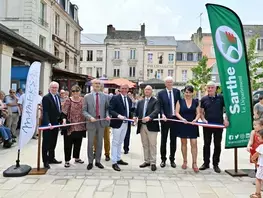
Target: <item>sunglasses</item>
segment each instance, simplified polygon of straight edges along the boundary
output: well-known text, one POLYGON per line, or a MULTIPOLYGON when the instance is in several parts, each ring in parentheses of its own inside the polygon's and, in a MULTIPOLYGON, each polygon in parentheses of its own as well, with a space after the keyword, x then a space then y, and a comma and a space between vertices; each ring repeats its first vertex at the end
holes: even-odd
POLYGON ((79 92, 81 90, 72 90, 73 94, 75 92, 79 92))
POLYGON ((10 94, 15 93, 17 92, 10 92, 10 94))

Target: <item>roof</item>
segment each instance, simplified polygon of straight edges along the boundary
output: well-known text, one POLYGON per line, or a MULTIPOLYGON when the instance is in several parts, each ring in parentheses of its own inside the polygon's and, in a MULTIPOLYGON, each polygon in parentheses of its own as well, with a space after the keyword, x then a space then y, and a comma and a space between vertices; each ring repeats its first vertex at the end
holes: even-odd
POLYGON ((52 54, 42 48, 30 41, 18 34, 8 28, 2 24, 0 22, 0 40, 5 42, 6 44, 11 46, 14 47, 14 50, 20 51, 26 54, 32 58, 33 57, 34 59, 38 59, 41 61, 49 61, 53 63, 57 63, 63 61, 52 54))
POLYGON ((174 36, 148 36, 146 37, 147 43, 147 45, 160 46, 176 46, 177 44, 176 40, 175 40, 174 36))
POLYGON ((144 40, 145 38, 141 36, 141 31, 133 31, 119 30, 115 30, 117 31, 113 31, 115 32, 109 35, 107 35, 106 39, 120 39, 137 40, 142 39, 144 40))
POLYGON ((263 37, 263 25, 243 25, 244 33, 246 37, 249 37, 254 36, 258 34, 261 36, 259 37, 263 37))
POLYGON ((107 35, 105 34, 95 34, 83 33, 85 34, 81 34, 81 44, 104 44, 104 39, 105 39, 107 35))
POLYGON ((197 52, 202 52, 200 48, 193 42, 195 41, 189 40, 177 40, 177 50, 175 51, 180 52, 194 52, 199 53, 197 52))
POLYGON ((63 73, 65 77, 75 77, 86 80, 90 80, 94 79, 93 77, 89 75, 81 74, 73 72, 63 69, 62 69, 58 67, 52 67, 53 72, 55 72, 59 73, 63 75, 63 73))

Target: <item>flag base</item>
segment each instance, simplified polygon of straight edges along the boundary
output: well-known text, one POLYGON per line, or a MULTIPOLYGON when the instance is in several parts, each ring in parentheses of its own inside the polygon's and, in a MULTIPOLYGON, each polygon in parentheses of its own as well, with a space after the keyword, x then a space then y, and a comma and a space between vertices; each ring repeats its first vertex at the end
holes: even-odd
POLYGON ((42 168, 37 169, 39 168, 35 168, 31 169, 31 170, 28 175, 45 175, 48 169, 42 168))
POLYGON ((31 168, 30 166, 26 165, 18 165, 20 166, 13 165, 3 172, 3 176, 6 177, 21 177, 26 175, 30 172, 31 168))
POLYGON ((248 173, 245 172, 241 170, 236 170, 232 169, 234 170, 225 170, 226 173, 233 177, 244 177, 248 176, 248 173))

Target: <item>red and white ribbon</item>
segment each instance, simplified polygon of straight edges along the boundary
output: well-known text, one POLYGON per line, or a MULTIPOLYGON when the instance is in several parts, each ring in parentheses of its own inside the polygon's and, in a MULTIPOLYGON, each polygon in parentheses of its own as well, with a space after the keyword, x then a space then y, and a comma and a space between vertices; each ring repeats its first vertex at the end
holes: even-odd
MULTIPOLYGON (((180 120, 170 119, 166 119, 166 121, 178 122, 186 124, 197 125, 195 126, 200 126, 208 128, 227 128, 224 125, 220 124, 212 123, 196 122, 192 122, 180 120)), ((156 121, 165 121, 165 119, 161 119, 163 118, 159 119, 153 119, 156 121)))

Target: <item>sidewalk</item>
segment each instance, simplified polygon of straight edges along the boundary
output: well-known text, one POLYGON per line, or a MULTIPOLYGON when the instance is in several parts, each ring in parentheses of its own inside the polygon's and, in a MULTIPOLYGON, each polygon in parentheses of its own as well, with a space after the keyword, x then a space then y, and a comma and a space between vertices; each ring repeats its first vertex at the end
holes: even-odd
MULTIPOLYGON (((80 165, 73 164, 69 169, 64 169, 64 164, 58 165, 53 165, 46 175, 38 176, 28 176, 20 178, 3 178, 2 173, 9 166, 15 164, 17 148, 5 149, 0 148, 0 169, 1 173, 0 180, 0 197, 19 198, 17 197, 30 198, 34 198, 38 197, 45 198, 51 198, 55 197, 60 198, 123 198, 178 198, 182 197, 187 198, 230 198, 235 197, 242 198, 246 198, 255 191, 254 186, 250 183, 254 180, 248 177, 240 178, 233 178, 222 171, 221 175, 214 173, 212 169, 195 174, 191 168, 184 170, 181 169, 182 159, 179 140, 177 148, 176 159, 177 169, 170 168, 169 160, 166 168, 160 168, 160 157, 159 153, 160 139, 160 133, 158 137, 158 152, 157 171, 153 172, 148 168, 140 170, 139 166, 143 161, 143 155, 140 136, 135 134, 136 127, 132 127, 132 132, 130 150, 129 155, 122 155, 124 160, 128 162, 128 166, 121 166, 122 172, 114 172, 111 167, 111 162, 105 162, 103 155, 102 163, 105 167, 105 170, 100 170, 96 167, 89 171, 86 170, 87 163, 80 165)), ((36 165, 37 141, 32 139, 29 144, 21 151, 21 163, 31 165, 34 169, 36 165)), ((233 150, 223 150, 221 156, 220 169, 230 169, 234 168, 233 161, 234 154, 233 150)), ((249 163, 249 155, 245 149, 239 149, 239 168, 254 168, 249 163)), ((60 135, 56 151, 58 160, 63 160, 63 140, 60 135)), ((202 149, 203 141, 201 136, 198 140, 198 165, 202 165, 202 149)), ((86 163, 87 159, 86 155, 87 142, 85 138, 82 146, 81 157, 86 163)), ((189 168, 191 165, 190 148, 188 154, 189 168)))

